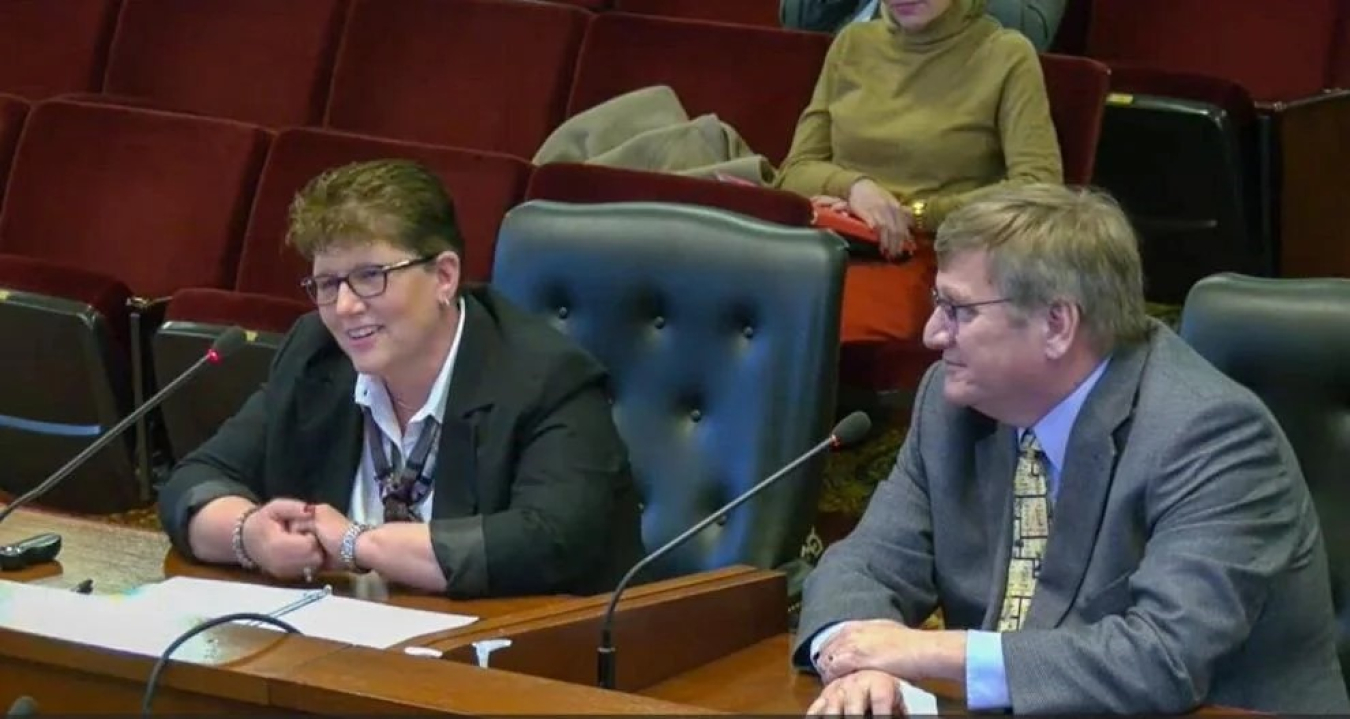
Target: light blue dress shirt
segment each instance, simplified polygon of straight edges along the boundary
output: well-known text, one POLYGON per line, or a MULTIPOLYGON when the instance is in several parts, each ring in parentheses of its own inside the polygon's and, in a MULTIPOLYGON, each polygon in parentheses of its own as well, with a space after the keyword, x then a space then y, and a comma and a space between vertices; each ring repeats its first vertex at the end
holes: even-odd
MULTIPOLYGON (((1011 708, 1000 632, 971 630, 967 632, 966 675, 966 693, 968 709, 975 711, 1011 708)), ((1034 425, 1033 429, 1046 456, 1048 473, 1047 487, 1052 503, 1056 501, 1060 485, 1060 475, 1064 462, 1071 431, 1084 402, 1103 374, 1109 362, 1109 358, 1100 363, 1088 377, 1070 394, 1034 425)), ((811 642, 810 655, 814 665, 821 649, 847 623, 835 623, 818 632, 811 642)), ((1018 429, 1017 440, 1019 444, 1025 429, 1018 429)))

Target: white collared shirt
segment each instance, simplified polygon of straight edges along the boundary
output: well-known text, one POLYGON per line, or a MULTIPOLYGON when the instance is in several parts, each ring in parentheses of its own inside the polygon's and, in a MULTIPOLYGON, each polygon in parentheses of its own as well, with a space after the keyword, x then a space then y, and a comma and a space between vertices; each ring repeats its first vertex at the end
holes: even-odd
MULTIPOLYGON (((463 298, 458 300, 459 318, 454 339, 435 382, 424 404, 410 419, 406 432, 401 432, 387 389, 381 378, 362 373, 358 374, 354 389, 354 403, 370 410, 387 450, 391 444, 397 444, 401 457, 407 459, 426 426, 426 418, 431 417, 443 425, 444 406, 463 331, 465 319, 463 298)), ((366 428, 362 434, 362 454, 357 470, 348 514, 351 521, 377 526, 383 523, 384 507, 370 449, 366 428)), ((434 485, 415 508, 424 521, 431 519, 434 485)), ((437 448, 433 447, 424 466, 424 472, 431 477, 436 465, 437 448)), ((392 459, 393 453, 388 451, 385 455, 392 459)))

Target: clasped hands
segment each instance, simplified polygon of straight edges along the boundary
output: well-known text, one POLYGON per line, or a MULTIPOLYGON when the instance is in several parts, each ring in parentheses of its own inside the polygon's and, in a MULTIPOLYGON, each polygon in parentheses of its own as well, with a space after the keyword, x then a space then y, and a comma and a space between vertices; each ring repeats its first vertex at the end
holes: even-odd
POLYGON ((291 580, 303 578, 310 581, 316 571, 342 569, 340 547, 343 535, 351 524, 348 518, 329 504, 314 505, 291 499, 274 499, 263 505, 246 519, 242 529, 244 548, 262 571, 278 579, 291 580))
POLYGON ((900 678, 914 679, 924 675, 925 647, 935 633, 912 629, 900 623, 888 620, 849 621, 821 648, 816 661, 824 686, 820 695, 806 711, 809 717, 863 716, 869 709, 873 716, 903 716, 906 712, 898 682, 900 678))
POLYGON ((847 199, 826 195, 812 197, 813 205, 839 212, 850 212, 861 220, 877 233, 881 254, 885 259, 894 259, 913 253, 917 248, 914 219, 909 209, 900 203, 895 196, 872 180, 864 178, 856 182, 850 187, 847 199))

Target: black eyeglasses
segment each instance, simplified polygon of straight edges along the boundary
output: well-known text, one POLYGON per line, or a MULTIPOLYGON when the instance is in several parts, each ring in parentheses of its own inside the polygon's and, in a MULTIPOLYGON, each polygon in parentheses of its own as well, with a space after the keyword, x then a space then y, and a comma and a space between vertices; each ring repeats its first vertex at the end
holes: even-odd
POLYGON ((943 316, 951 325, 956 326, 973 318, 974 314, 971 310, 977 307, 1004 303, 1012 301, 1008 298, 1002 298, 964 303, 954 303, 942 297, 934 287, 931 291, 931 296, 934 307, 942 312, 943 316))
POLYGON ((317 305, 329 305, 335 303, 339 296, 341 286, 345 283, 358 298, 369 299, 379 296, 387 290, 389 273, 394 271, 427 263, 436 259, 438 255, 433 254, 421 257, 408 259, 381 266, 358 267, 345 275, 318 275, 301 279, 300 285, 317 305))

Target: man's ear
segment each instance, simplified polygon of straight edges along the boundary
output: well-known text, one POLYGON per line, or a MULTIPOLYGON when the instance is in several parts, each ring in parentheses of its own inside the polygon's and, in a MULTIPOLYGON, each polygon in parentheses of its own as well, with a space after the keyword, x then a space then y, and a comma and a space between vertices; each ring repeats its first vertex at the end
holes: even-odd
POLYGON ((1045 311, 1045 329, 1044 350, 1047 358, 1056 360, 1065 356, 1082 330, 1082 313, 1079 305, 1064 299, 1056 299, 1051 302, 1045 311))
POLYGON ((434 263, 439 291, 443 293, 442 297, 453 298, 458 294, 462 281, 462 266, 460 258, 456 252, 447 250, 439 254, 434 263))

